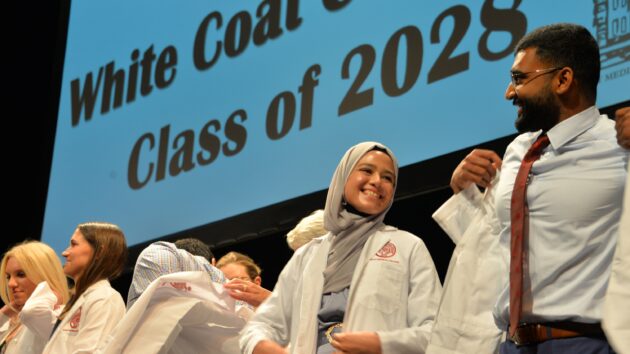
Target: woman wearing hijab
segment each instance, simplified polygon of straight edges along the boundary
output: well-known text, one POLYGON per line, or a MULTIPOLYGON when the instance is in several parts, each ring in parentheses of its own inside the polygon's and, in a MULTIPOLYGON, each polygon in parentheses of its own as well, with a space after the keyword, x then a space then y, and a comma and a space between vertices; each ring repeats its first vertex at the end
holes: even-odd
POLYGON ((383 220, 392 203, 398 175, 397 161, 392 152, 380 143, 364 142, 349 149, 339 163, 331 181, 325 205, 324 226, 329 232, 326 236, 315 239, 297 251, 282 271, 271 297, 261 305, 241 334, 240 343, 242 351, 247 354, 282 353, 290 342, 290 352, 303 354, 340 352, 345 353, 422 353, 427 345, 441 293, 441 286, 430 255, 420 238, 409 233, 384 224, 383 220))

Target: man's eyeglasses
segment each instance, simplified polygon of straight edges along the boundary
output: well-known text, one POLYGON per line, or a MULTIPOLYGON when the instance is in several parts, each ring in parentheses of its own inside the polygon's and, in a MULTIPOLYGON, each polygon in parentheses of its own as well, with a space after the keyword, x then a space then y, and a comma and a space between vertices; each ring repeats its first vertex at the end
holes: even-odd
POLYGON ((534 71, 528 72, 510 72, 511 78, 511 82, 514 87, 521 86, 526 84, 543 75, 551 73, 556 71, 562 69, 562 67, 554 67, 556 68, 539 69, 534 71), (533 74, 536 73, 539 75, 536 75, 527 80, 530 74, 533 74))

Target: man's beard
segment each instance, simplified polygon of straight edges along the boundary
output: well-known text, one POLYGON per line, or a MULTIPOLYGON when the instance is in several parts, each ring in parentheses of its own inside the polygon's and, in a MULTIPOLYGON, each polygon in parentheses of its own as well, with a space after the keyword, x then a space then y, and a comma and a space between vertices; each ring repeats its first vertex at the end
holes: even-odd
POLYGON ((533 97, 526 99, 518 98, 518 96, 513 100, 513 104, 521 107, 521 112, 515 122, 515 127, 519 133, 530 132, 534 132, 540 130, 547 131, 557 124, 559 120, 560 111, 559 107, 550 91, 548 87, 543 92, 533 97))

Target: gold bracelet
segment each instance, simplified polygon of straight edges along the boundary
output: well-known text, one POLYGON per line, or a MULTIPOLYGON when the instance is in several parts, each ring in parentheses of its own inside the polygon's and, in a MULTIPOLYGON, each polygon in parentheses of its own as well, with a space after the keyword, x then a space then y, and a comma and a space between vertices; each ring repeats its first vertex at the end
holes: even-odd
POLYGON ((343 327, 343 323, 335 323, 335 324, 330 326, 326 331, 325 333, 326 337, 330 344, 334 340, 332 337, 332 333, 335 328, 341 328, 343 327))

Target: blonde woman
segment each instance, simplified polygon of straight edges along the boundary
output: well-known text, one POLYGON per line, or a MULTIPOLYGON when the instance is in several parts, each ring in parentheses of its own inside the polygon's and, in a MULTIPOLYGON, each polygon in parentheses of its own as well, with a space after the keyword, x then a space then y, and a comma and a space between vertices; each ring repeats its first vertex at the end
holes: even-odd
POLYGON ((49 337, 58 314, 62 309, 61 305, 68 301, 69 295, 66 278, 63 272, 60 261, 52 248, 40 242, 34 241, 28 241, 13 247, 4 255, 0 268, 0 296, 5 304, 0 310, 0 353, 7 354, 13 353, 28 354, 37 354, 41 353, 49 337), (37 326, 27 326, 21 321, 22 309, 29 300, 32 294, 40 291, 40 289, 50 289, 53 305, 50 310, 39 315, 43 319, 37 326))
POLYGON ((295 228, 288 232, 286 236, 286 241, 290 248, 294 251, 311 241, 314 238, 323 236, 328 232, 324 227, 324 209, 315 210, 315 211, 306 217, 305 217, 297 224, 295 228))
POLYGON ((225 255, 217 262, 216 266, 225 274, 225 277, 230 281, 223 286, 229 290, 229 294, 234 298, 245 302, 257 308, 272 292, 262 287, 261 269, 249 256, 236 252, 230 252, 225 255))
MULTIPOLYGON (((67 259, 63 268, 66 275, 75 281, 74 294, 61 313, 48 343, 44 349, 44 353, 61 353, 68 354, 93 352, 103 344, 107 337, 121 319, 125 313, 125 304, 120 294, 110 286, 109 280, 115 278, 122 272, 127 256, 127 250, 125 237, 121 229, 114 224, 98 222, 91 222, 78 225, 71 238, 69 247, 61 254, 67 259)), ((23 322, 35 323, 42 319, 33 316, 23 316, 23 322)))

